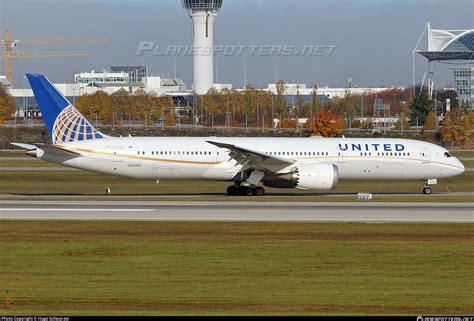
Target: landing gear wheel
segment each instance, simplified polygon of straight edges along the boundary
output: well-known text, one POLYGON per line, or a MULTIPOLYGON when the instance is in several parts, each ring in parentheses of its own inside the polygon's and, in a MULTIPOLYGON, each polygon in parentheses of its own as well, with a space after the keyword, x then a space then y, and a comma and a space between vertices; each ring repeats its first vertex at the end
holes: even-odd
POLYGON ((265 189, 261 187, 256 187, 254 190, 254 195, 257 196, 261 196, 265 195, 265 189))
POLYGON ((239 194, 242 196, 254 196, 254 191, 251 187, 245 186, 240 186, 239 189, 239 194))
POLYGON ((239 187, 234 185, 227 187, 227 194, 230 196, 235 196, 239 195, 239 187))
POLYGON ((432 190, 431 187, 427 186, 425 188, 424 186, 423 193, 423 194, 428 195, 432 194, 432 190))

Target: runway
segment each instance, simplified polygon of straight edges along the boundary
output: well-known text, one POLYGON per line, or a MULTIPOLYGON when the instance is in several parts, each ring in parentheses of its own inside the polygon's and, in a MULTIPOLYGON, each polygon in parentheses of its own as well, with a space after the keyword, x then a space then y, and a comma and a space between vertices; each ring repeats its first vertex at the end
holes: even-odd
POLYGON ((0 220, 76 220, 80 221, 89 220, 134 221, 189 221, 244 222, 384 222, 422 222, 445 223, 474 223, 474 203, 462 204, 430 203, 322 203, 300 202, 296 203, 232 202, 129 202, 83 202, 21 201, 0 201, 0 220))

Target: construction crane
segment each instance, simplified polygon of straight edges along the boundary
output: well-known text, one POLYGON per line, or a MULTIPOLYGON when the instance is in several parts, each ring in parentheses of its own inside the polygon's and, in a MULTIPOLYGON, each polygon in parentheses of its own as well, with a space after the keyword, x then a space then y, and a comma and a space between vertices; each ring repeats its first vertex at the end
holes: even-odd
POLYGON ((11 85, 13 80, 12 59, 21 58, 33 58, 56 57, 69 57, 86 56, 90 54, 86 51, 65 51, 43 52, 34 51, 28 52, 13 51, 13 49, 19 45, 68 45, 89 44, 106 43, 110 41, 105 38, 101 38, 97 37, 93 38, 58 39, 36 39, 12 40, 10 30, 6 27, 6 36, 4 40, 1 40, 1 45, 5 47, 4 51, 0 53, 0 57, 4 59, 5 67, 5 73, 7 81, 11 85))

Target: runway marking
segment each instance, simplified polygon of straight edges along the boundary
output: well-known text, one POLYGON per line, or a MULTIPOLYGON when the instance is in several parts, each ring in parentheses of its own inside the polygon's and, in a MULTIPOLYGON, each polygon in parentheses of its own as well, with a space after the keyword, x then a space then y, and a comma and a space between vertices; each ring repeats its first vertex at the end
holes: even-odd
POLYGON ((99 209, 78 209, 58 208, 0 208, 0 212, 5 211, 27 211, 46 212, 50 211, 59 212, 63 211, 76 212, 150 212, 155 210, 153 209, 99 209))

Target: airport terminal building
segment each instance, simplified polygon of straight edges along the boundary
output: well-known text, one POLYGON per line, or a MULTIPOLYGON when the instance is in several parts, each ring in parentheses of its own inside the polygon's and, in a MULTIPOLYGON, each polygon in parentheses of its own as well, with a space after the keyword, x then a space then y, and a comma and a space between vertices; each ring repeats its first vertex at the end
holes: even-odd
MULTIPOLYGON (((192 96, 192 92, 187 89, 183 81, 179 79, 162 77, 157 75, 153 76, 149 75, 147 66, 112 66, 109 71, 104 70, 99 72, 93 70, 89 72, 82 72, 74 74, 74 83, 56 83, 54 84, 58 89, 69 101, 73 102, 80 96, 87 94, 93 94, 98 91, 102 91, 111 94, 120 90, 124 90, 133 95, 137 90, 142 90, 148 93, 153 93, 159 96, 170 96, 174 99, 181 100, 188 96, 192 96)), ((32 113, 38 113, 38 106, 32 91, 30 87, 25 83, 25 88, 13 88, 9 87, 5 79, 5 84, 11 94, 14 98, 18 109, 18 117, 22 118, 32 113)))
POLYGON ((453 70, 454 82, 459 102, 465 102, 470 104, 471 109, 474 109, 474 67, 456 67, 451 70, 453 70))

